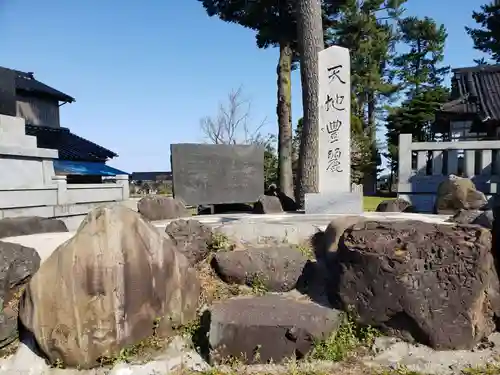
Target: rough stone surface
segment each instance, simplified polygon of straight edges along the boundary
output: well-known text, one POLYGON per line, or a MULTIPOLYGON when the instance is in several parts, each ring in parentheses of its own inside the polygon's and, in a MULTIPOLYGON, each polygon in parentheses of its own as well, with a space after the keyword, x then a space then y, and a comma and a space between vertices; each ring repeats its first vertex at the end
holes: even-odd
POLYGON ((362 323, 381 327, 385 331, 410 341, 416 341, 437 349, 469 349, 493 331, 495 317, 500 311, 499 285, 491 250, 491 232, 477 226, 435 225, 416 221, 396 222, 378 222, 368 221, 346 230, 340 240, 337 258, 341 271, 332 289, 345 307, 354 308, 362 323))
POLYGON ((391 199, 380 202, 376 209, 376 212, 407 212, 412 213, 416 212, 415 206, 414 208, 409 201, 399 198, 395 199, 391 199))
POLYGON ((230 356, 239 359, 245 363, 266 363, 271 360, 276 363, 296 356, 300 358, 306 355, 312 347, 315 340, 323 339, 334 332, 339 326, 341 319, 339 311, 321 306, 310 301, 299 301, 276 295, 268 295, 257 297, 236 298, 213 304, 211 310, 209 338, 211 350, 211 361, 218 362, 230 356))
POLYGON ((188 211, 183 203, 175 198, 163 196, 146 196, 139 201, 137 205, 139 213, 143 215, 147 219, 152 221, 173 219, 190 216, 188 211))
POLYGON ((211 264, 222 280, 228 283, 245 284, 250 286, 261 285, 270 291, 281 292, 288 291, 294 288, 301 275, 307 259, 299 250, 289 245, 280 245, 276 246, 250 247, 243 250, 227 251, 223 251, 216 253, 211 264))
POLYGON ((161 318, 157 331, 162 337, 172 334, 172 326, 184 324, 195 318, 199 295, 199 280, 184 255, 177 251, 173 242, 138 214, 120 205, 100 207, 89 213, 74 237, 59 246, 43 264, 30 281, 20 304, 19 316, 24 326, 33 333, 41 349, 52 362, 60 360, 68 366, 86 368, 95 366, 99 357, 116 355, 123 347, 133 344, 152 334, 156 319, 161 318))
POLYGON ((280 199, 276 196, 262 195, 254 205, 254 213, 258 214, 262 214, 283 213, 284 211, 280 199))
POLYGON ((375 354, 372 358, 366 358, 362 361, 370 367, 397 368, 404 368, 410 373, 442 375, 483 374, 496 374, 495 370, 470 371, 470 369, 483 369, 490 364, 494 364, 498 366, 498 355, 500 355, 500 347, 492 341, 498 341, 499 333, 493 333, 488 339, 486 345, 481 348, 477 348, 473 351, 465 350, 460 350, 438 351, 423 345, 416 345, 405 342, 393 337, 380 337, 376 338, 373 347, 375 354))
POLYGON ((477 190, 473 182, 467 178, 458 177, 454 175, 451 175, 439 185, 435 202, 434 213, 441 214, 448 214, 453 215, 461 209, 471 210, 480 209, 487 206, 488 202, 484 194, 477 190))
POLYGON ((476 224, 488 229, 492 229, 493 223, 493 211, 491 210, 481 211, 483 210, 469 210, 461 209, 448 221, 453 222, 459 224, 476 224))
POLYGON ((14 218, 8 218, 0 219, 0 238, 28 235, 41 233, 62 232, 68 232, 68 229, 63 221, 56 219, 52 219, 40 217, 16 217, 14 218))
POLYGON ((174 242, 176 245, 178 250, 183 253, 192 265, 193 265, 204 259, 208 256, 210 246, 211 246, 213 238, 213 233, 210 227, 206 226, 195 220, 183 220, 181 219, 173 221, 166 227, 165 231, 174 242))
POLYGON ((2 308, 0 314, 0 348, 17 338, 18 299, 23 287, 29 279, 40 268, 40 257, 34 249, 16 244, 4 242, 0 242, 0 303, 2 308))
POLYGON ((342 217, 338 217, 332 220, 328 225, 324 233, 323 238, 322 253, 327 257, 337 251, 338 247, 339 240, 342 235, 346 229, 366 219, 360 216, 344 216, 342 217))

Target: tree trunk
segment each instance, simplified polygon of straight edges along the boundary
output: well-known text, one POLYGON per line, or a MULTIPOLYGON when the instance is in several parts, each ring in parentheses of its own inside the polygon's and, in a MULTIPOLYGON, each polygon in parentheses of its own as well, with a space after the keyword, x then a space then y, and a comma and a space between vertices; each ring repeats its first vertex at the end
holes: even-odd
POLYGON ((304 194, 318 192, 318 135, 319 131, 318 72, 318 54, 324 47, 321 0, 302 0, 298 2, 297 11, 298 41, 301 57, 300 67, 301 73, 303 108, 303 127, 299 158, 299 176, 297 190, 297 202, 302 208, 304 205, 304 194))
POLYGON ((293 197, 293 183, 292 160, 292 134, 291 111, 291 77, 292 51, 290 43, 280 43, 280 49, 279 62, 277 67, 278 83, 278 92, 277 113, 279 129, 278 136, 279 140, 278 145, 279 169, 279 183, 280 191, 289 197, 293 197))

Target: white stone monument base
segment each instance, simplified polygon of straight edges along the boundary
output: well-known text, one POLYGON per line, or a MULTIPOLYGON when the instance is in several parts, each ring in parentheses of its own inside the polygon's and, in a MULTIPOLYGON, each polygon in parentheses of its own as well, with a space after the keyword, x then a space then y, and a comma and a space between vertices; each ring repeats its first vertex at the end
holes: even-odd
POLYGON ((354 214, 356 215, 364 213, 363 198, 363 194, 360 192, 326 192, 322 193, 309 193, 305 194, 305 214, 354 214))

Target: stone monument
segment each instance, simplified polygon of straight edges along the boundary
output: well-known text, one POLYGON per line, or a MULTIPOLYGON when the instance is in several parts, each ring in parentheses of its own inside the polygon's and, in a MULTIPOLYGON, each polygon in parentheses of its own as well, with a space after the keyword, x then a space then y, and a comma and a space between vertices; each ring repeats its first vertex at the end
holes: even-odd
POLYGON ((319 81, 319 108, 318 163, 318 193, 309 193, 305 195, 305 213, 346 214, 358 214, 363 212, 363 197, 361 192, 351 192, 351 142, 350 111, 351 99, 350 62, 349 49, 337 46, 332 46, 320 52, 318 57, 319 81))
POLYGON ((254 203, 264 192, 264 147, 249 145, 203 144, 171 144, 171 161, 173 181, 173 191, 174 197, 182 200, 185 204, 194 206, 201 205, 230 204, 237 203, 254 203))

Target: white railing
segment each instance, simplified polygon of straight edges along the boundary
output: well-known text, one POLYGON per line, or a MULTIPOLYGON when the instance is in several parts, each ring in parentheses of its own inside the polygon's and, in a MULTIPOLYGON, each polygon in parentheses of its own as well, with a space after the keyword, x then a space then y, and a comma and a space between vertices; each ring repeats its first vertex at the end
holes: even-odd
POLYGON ((460 175, 471 178, 478 189, 487 195, 495 194, 497 190, 497 184, 500 180, 500 140, 476 141, 428 142, 413 142, 411 134, 400 134, 399 139, 398 195, 411 201, 420 211, 432 211, 436 192, 439 185, 450 174, 460 175))
POLYGON ((128 175, 117 175, 115 183, 97 184, 68 184, 65 176, 52 176, 53 184, 49 186, 36 188, 18 188, 4 189, 0 188, 0 210, 9 209, 46 206, 65 206, 78 204, 97 203, 128 200, 129 196, 129 190, 128 175))

